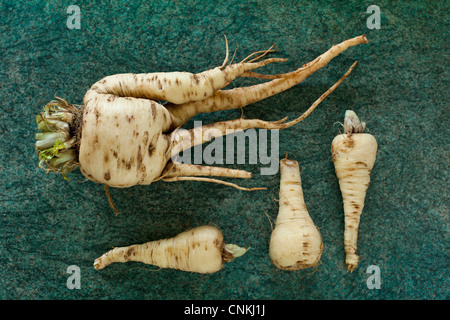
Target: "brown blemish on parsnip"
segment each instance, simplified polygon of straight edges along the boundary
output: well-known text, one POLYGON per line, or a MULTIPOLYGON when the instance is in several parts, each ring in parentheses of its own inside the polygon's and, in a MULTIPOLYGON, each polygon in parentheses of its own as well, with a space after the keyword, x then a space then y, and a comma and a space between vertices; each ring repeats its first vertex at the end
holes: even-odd
POLYGON ((96 118, 96 122, 98 125, 98 121, 100 117, 100 113, 98 109, 95 107, 94 108, 94 114, 96 118))
POLYGON ((150 157, 152 156, 154 151, 155 151, 156 147, 154 145, 150 144, 148 148, 148 152, 150 157))
POLYGON ((192 74, 193 80, 197 86, 200 82, 200 76, 196 74, 193 74, 193 76, 192 74))
POLYGON ((137 170, 140 171, 143 159, 143 157, 141 151, 141 147, 139 144, 137 155, 137 170))
POLYGON ((135 249, 134 247, 130 247, 130 249, 129 247, 124 256, 125 261, 126 260, 129 260, 132 255, 135 255, 135 249))
POLYGON ((143 144, 146 146, 148 142, 149 138, 149 133, 148 131, 144 131, 143 138, 143 144))
POLYGON ((152 101, 151 106, 152 115, 153 119, 156 119, 157 109, 156 111, 156 106, 152 101))
POLYGON ((348 148, 353 148, 354 146, 354 140, 349 136, 348 138, 344 140, 344 146, 346 146, 348 148))

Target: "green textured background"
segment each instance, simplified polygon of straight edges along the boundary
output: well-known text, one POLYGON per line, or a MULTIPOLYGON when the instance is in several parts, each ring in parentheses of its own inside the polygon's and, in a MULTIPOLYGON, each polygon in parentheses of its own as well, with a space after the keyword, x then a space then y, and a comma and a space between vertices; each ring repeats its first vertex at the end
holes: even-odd
MULTIPOLYGON (((0 1, 0 214, 0 299, 445 299, 449 298, 449 255, 448 170, 449 148, 448 1, 412 1, 405 3, 386 1, 319 1, 218 1, 200 2, 138 1, 131 5, 123 1, 0 1), (322 233, 324 248, 321 264, 316 272, 283 272, 273 266, 267 253, 272 221, 277 217, 279 176, 260 176, 260 164, 230 165, 256 173, 251 180, 232 180, 246 186, 267 186, 267 191, 246 192, 220 185, 196 182, 158 183, 126 189, 110 189, 120 213, 117 217, 110 208, 102 186, 85 180, 78 170, 70 174, 70 182, 38 169, 34 148, 35 116, 55 94, 75 104, 81 104, 84 93, 95 82, 105 76, 123 72, 184 71, 198 72, 221 64, 224 57, 224 33, 228 38, 231 51, 237 47, 236 60, 276 43, 280 50, 273 56, 290 58, 288 62, 269 66, 261 72, 284 72, 291 71, 326 51, 331 45, 364 33, 371 43, 349 49, 303 83, 285 92, 245 108, 245 117, 269 120, 298 116, 342 75, 355 60, 359 61, 358 69, 304 121, 280 133, 280 157, 286 152, 300 162, 306 203, 310 214, 322 233), (92 267, 94 259, 112 247, 171 237, 189 228, 214 223, 221 228, 227 241, 251 247, 250 252, 215 274, 203 275, 170 270, 153 271, 154 267, 138 263, 116 264, 97 272, 92 267), (342 120, 346 109, 352 109, 365 120, 380 144, 361 222, 359 241, 360 265, 354 273, 347 273, 344 266, 342 201, 330 154, 330 142, 339 129, 334 123, 342 120), (368 5, 377 4, 381 10, 381 30, 369 30, 366 25, 368 5), (67 7, 72 4, 81 7, 81 30, 66 28, 67 7), (78 265, 81 270, 81 290, 69 290, 66 286, 68 265, 78 265), (367 289, 368 265, 379 265, 381 272, 381 289, 367 289)), ((196 116, 203 123, 238 118, 240 110, 196 116)), ((251 79, 239 79, 230 87, 257 83, 251 79)))

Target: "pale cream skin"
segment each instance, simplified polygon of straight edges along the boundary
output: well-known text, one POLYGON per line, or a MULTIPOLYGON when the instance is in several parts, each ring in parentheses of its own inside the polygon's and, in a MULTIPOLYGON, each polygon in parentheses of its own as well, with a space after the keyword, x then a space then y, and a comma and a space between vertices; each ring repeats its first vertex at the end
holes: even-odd
MULTIPOLYGON (((364 126, 359 129, 357 133, 346 133, 338 135, 332 140, 332 157, 334 164, 342 195, 344 207, 345 221, 344 242, 346 257, 346 265, 348 271, 354 271, 358 264, 359 258, 356 253, 357 247, 358 230, 361 216, 364 206, 366 194, 370 181, 370 176, 375 163, 377 150, 377 141, 373 135, 362 132, 364 126)), ((346 118, 352 113, 347 111, 346 118)), ((354 117, 359 121, 355 113, 354 117)))
POLYGON ((213 273, 222 269, 225 262, 228 262, 244 254, 247 250, 234 245, 225 245, 222 232, 218 228, 211 226, 201 226, 181 233, 175 237, 161 240, 153 241, 147 243, 115 248, 107 252, 95 260, 94 265, 94 269, 102 269, 112 263, 134 261, 152 265, 162 268, 171 268, 183 271, 202 273, 213 273))
MULTIPOLYGON (((295 71, 290 73, 268 76, 257 74, 249 71, 273 62, 284 61, 286 59, 270 59, 254 62, 261 57, 226 66, 226 60, 222 67, 196 74, 184 72, 129 74, 122 74, 109 76, 97 82, 85 95, 79 149, 78 160, 81 172, 90 180, 108 186, 122 188, 137 185, 147 185, 160 179, 172 181, 199 176, 249 177, 249 174, 226 168, 215 168, 215 170, 205 170, 199 166, 184 166, 172 172, 166 169, 178 167, 170 160, 174 155, 197 144, 204 143, 214 138, 206 135, 192 139, 194 130, 176 130, 197 114, 239 108, 279 93, 301 82, 316 71, 328 64, 330 60, 350 47, 368 42, 364 35, 344 41, 332 47, 322 55, 295 71), (274 80, 249 87, 221 90, 234 79, 240 76, 274 80), (158 103, 161 99, 169 102, 165 105, 158 103)), ((271 122, 256 119, 239 119, 211 124, 207 127, 217 129, 224 136, 229 129, 242 130, 251 128, 282 129, 292 126, 305 118, 314 108, 310 109, 303 116, 286 123, 281 123, 287 119, 271 122)), ((338 82, 316 102, 314 107, 337 87, 338 82)))
POLYGON ((269 248, 269 254, 272 261, 277 268, 285 270, 298 270, 316 266, 320 260, 323 248, 323 245, 320 232, 316 226, 308 213, 304 199, 298 162, 290 159, 284 159, 280 161, 280 179, 279 210, 274 229, 271 236, 269 248))

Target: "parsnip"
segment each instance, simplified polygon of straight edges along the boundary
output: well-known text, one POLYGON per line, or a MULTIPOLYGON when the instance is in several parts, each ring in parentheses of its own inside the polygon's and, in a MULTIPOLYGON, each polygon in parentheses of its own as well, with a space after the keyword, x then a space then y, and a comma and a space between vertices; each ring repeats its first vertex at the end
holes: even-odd
POLYGON ((148 243, 115 248, 107 252, 95 260, 94 265, 95 270, 102 269, 112 263, 121 262, 135 261, 158 266, 161 268, 171 268, 186 271, 200 273, 213 273, 222 269, 225 263, 230 261, 246 253, 247 249, 231 244, 225 244, 222 233, 218 228, 211 226, 201 226, 181 233, 172 238, 148 242, 148 243))
POLYGON ((308 212, 306 206, 304 199, 301 181, 299 165, 297 161, 286 158, 280 161, 280 176, 279 211, 274 229, 271 236, 269 248, 269 254, 272 261, 276 267, 285 270, 296 270, 313 267, 317 265, 321 257, 323 246, 320 232, 315 225, 308 212))
POLYGON ((347 110, 345 116, 344 125, 344 133, 338 135, 333 139, 331 147, 332 156, 343 199, 345 219, 344 241, 346 257, 346 262, 347 270, 351 271, 355 270, 358 264, 357 246, 358 230, 361 216, 364 206, 366 193, 370 182, 370 176, 375 162, 378 144, 374 136, 363 132, 365 128, 365 123, 360 121, 354 111, 347 110))
MULTIPOLYGON (((49 171, 55 171, 65 175, 77 166, 88 179, 106 186, 122 188, 138 185, 148 185, 158 180, 175 181, 186 179, 198 179, 199 175, 248 178, 250 174, 221 167, 210 170, 197 170, 198 166, 178 166, 172 162, 172 158, 187 148, 210 141, 213 137, 206 135, 186 137, 186 133, 193 134, 197 128, 190 130, 176 130, 197 114, 239 108, 282 92, 301 82, 313 73, 327 65, 329 61, 350 47, 369 42, 363 34, 333 46, 314 60, 293 72, 274 75, 262 75, 250 71, 273 62, 280 62, 286 59, 259 59, 273 50, 269 49, 253 58, 248 57, 239 63, 227 65, 227 57, 222 66, 197 74, 182 72, 123 74, 109 76, 95 83, 85 94, 81 109, 59 98, 49 103, 37 118, 38 128, 42 133, 36 135, 40 166, 49 171), (247 87, 223 90, 235 77, 250 77, 273 80, 247 87), (168 168, 177 169, 176 173, 169 172, 168 168), (169 101, 164 106, 159 100, 169 101), (188 176, 195 171, 196 177, 188 176)), ((228 129, 243 130, 251 128, 285 129, 306 118, 321 101, 336 88, 353 67, 301 116, 289 122, 283 122, 287 119, 271 122, 255 119, 240 119, 214 123, 200 128, 215 128, 224 136, 228 129)))

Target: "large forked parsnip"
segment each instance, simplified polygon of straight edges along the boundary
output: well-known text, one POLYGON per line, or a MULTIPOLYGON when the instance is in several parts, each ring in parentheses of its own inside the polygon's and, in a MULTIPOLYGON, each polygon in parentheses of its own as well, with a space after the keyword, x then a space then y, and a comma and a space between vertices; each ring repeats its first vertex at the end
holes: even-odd
POLYGON ((40 166, 49 171, 59 172, 64 175, 77 166, 88 179, 106 186, 123 188, 138 185, 148 185, 157 180, 171 181, 186 180, 221 181, 204 177, 212 176, 250 178, 249 172, 227 168, 180 164, 172 160, 179 152, 214 139, 209 128, 224 135, 230 132, 252 128, 271 129, 285 129, 301 121, 330 93, 336 88, 345 76, 316 101, 301 117, 286 123, 286 118, 271 122, 255 119, 239 119, 214 123, 189 130, 177 130, 197 114, 240 108, 289 89, 329 63, 329 61, 350 47, 369 42, 363 34, 333 46, 329 50, 297 70, 289 73, 273 75, 263 75, 250 71, 273 62, 286 61, 276 58, 261 60, 264 55, 275 50, 256 52, 239 63, 228 64, 228 51, 222 66, 197 74, 182 72, 119 74, 105 77, 93 85, 84 96, 82 108, 77 108, 60 98, 47 104, 42 113, 37 116, 38 129, 42 131, 36 135, 40 166), (235 77, 249 77, 272 80, 251 86, 223 90, 235 77), (167 101, 164 105, 159 101, 167 101))
POLYGON ((225 244, 222 233, 218 228, 211 226, 202 226, 184 232, 179 234, 175 237, 161 240, 153 241, 147 243, 115 248, 107 252, 95 260, 94 265, 94 269, 102 269, 112 263, 134 261, 157 266, 161 268, 171 268, 186 271, 200 273, 213 273, 222 269, 224 264, 246 253, 247 249, 231 244, 225 244))
POLYGON ((354 271, 358 264, 357 245, 358 231, 360 220, 364 205, 367 189, 370 183, 370 176, 375 162, 378 144, 374 136, 363 132, 365 129, 365 123, 360 121, 354 111, 347 110, 345 116, 344 125, 344 133, 336 136, 332 142, 332 156, 343 199, 345 219, 344 242, 346 257, 346 265, 348 271, 354 271))
POLYGON ((323 249, 323 245, 320 232, 315 225, 308 212, 306 206, 304 199, 301 181, 299 165, 297 161, 286 158, 280 161, 280 175, 279 212, 276 221, 276 225, 271 236, 269 248, 269 256, 276 267, 285 270, 296 270, 308 268, 316 266, 320 259, 323 249))

